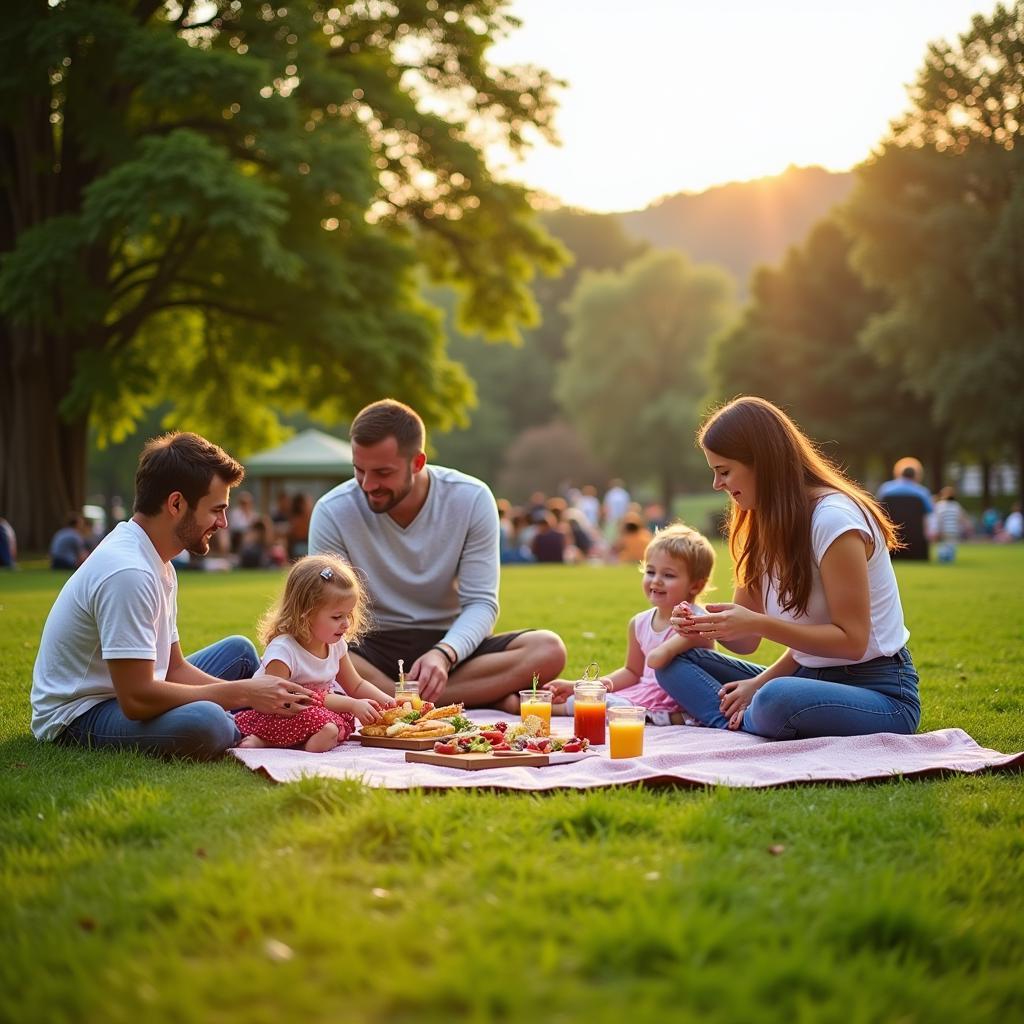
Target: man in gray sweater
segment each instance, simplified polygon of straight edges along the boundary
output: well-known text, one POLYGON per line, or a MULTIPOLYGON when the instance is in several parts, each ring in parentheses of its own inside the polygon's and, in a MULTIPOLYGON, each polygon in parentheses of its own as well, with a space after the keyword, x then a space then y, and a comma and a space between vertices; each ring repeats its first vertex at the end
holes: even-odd
POLYGON ((361 676, 393 694, 400 658, 405 661, 407 679, 419 681, 421 695, 428 701, 518 709, 517 691, 528 686, 535 672, 543 683, 558 676, 566 661, 565 646, 555 632, 530 629, 490 635, 498 614, 499 528, 495 499, 484 483, 460 472, 426 464, 424 426, 417 412, 400 402, 388 399, 369 405, 358 414, 350 429, 355 477, 322 496, 313 510, 309 538, 310 553, 336 553, 364 574, 372 602, 373 630, 348 649, 361 676))

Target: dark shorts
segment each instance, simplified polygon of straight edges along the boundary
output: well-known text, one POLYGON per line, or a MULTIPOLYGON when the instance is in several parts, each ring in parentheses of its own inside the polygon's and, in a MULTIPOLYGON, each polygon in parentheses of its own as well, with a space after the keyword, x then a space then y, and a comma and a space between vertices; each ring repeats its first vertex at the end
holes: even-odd
MULTIPOLYGON (((349 653, 358 655, 374 666, 388 678, 394 680, 398 675, 398 659, 403 659, 405 670, 409 670, 415 661, 445 637, 447 630, 429 630, 409 628, 373 632, 362 638, 359 643, 349 645, 349 653)), ((452 671, 456 673, 461 665, 478 656, 504 651, 513 640, 532 630, 527 629, 493 635, 485 638, 479 646, 452 671)))

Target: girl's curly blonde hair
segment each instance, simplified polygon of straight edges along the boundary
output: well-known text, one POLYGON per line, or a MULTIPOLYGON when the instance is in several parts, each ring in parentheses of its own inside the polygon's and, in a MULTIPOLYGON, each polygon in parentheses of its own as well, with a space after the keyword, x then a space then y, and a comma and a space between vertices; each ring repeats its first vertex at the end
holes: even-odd
POLYGON ((369 624, 368 600, 364 586, 356 570, 341 559, 331 555, 310 555, 299 559, 292 567, 288 575, 282 597, 262 618, 258 627, 259 640, 265 645, 278 635, 290 635, 300 642, 309 641, 310 635, 309 620, 316 610, 328 600, 338 595, 355 597, 355 604, 350 619, 350 626, 345 638, 350 643, 357 641, 369 624))

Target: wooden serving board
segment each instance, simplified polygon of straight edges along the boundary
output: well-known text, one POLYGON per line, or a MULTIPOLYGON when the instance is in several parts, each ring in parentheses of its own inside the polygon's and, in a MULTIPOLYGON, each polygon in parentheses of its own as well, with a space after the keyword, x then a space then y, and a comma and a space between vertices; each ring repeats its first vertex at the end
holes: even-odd
POLYGON ((357 736, 362 746, 411 751, 421 751, 432 750, 437 737, 419 738, 388 737, 368 736, 358 732, 357 736))
POLYGON ((581 752, 570 754, 559 753, 552 755, 525 752, 508 755, 487 753, 443 754, 432 752, 408 752, 405 758, 407 762, 431 764, 473 771, 506 767, 544 767, 554 764, 565 763, 593 756, 593 752, 581 752))

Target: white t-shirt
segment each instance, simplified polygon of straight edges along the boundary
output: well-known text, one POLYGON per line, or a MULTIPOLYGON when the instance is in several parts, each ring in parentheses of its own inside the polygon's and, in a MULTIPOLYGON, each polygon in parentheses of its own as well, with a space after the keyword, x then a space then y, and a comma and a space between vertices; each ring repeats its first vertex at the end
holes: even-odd
MULTIPOLYGON (((806 615, 798 616, 779 607, 776 580, 766 579, 765 596, 765 610, 767 614, 789 621, 811 625, 828 624, 832 622, 819 570, 821 561, 830 546, 843 534, 853 530, 874 542, 874 550, 868 562, 868 581, 870 605, 870 629, 867 647, 860 662, 883 656, 892 656, 905 645, 910 635, 905 625, 895 573, 881 533, 873 518, 855 502, 844 494, 832 492, 819 499, 813 511, 811 524, 812 564, 812 585, 806 615)), ((806 667, 825 667, 851 664, 848 660, 814 656, 793 650, 794 660, 806 667)))
POLYGON ((258 672, 264 672, 271 661, 280 661, 288 667, 291 680, 309 688, 326 689, 335 681, 342 658, 346 656, 348 648, 345 639, 328 646, 328 652, 326 658, 320 658, 306 650, 290 635, 282 634, 273 638, 266 646, 258 672))
POLYGON ((64 585, 46 619, 33 672, 31 697, 33 734, 40 740, 53 740, 68 723, 99 703, 116 697, 107 664, 108 660, 135 659, 154 661, 154 679, 165 680, 172 646, 178 639, 176 620, 177 578, 172 564, 162 561, 143 528, 131 520, 119 523, 64 585))

